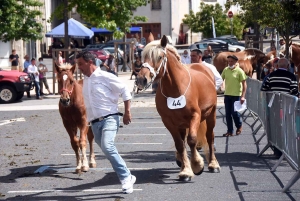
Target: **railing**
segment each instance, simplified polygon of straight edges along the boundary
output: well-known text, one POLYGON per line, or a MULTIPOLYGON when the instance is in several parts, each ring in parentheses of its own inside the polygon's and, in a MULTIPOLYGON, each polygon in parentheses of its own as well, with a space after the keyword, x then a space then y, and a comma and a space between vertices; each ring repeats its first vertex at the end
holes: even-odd
POLYGON ((248 115, 244 118, 244 122, 250 116, 254 117, 255 121, 251 126, 253 130, 255 124, 260 123, 253 132, 254 135, 263 125, 264 129, 264 133, 260 139, 255 143, 259 143, 264 136, 267 136, 267 144, 257 156, 261 156, 270 146, 274 146, 282 151, 282 155, 274 166, 270 171, 275 171, 278 166, 282 161, 285 158, 292 168, 296 170, 296 172, 283 189, 282 192, 287 192, 292 185, 300 178, 300 102, 297 97, 281 93, 261 92, 260 90, 262 82, 249 78, 247 80, 247 90, 246 94, 248 115))

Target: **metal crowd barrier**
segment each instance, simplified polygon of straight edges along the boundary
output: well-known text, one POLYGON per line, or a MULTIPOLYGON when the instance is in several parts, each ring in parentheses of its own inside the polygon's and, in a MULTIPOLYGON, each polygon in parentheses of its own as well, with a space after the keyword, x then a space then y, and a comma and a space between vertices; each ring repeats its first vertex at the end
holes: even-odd
POLYGON ((257 156, 261 156, 270 146, 274 146, 280 150, 283 154, 271 170, 271 171, 275 171, 278 166, 282 161, 285 158, 292 168, 296 170, 296 172, 283 189, 282 192, 287 192, 292 185, 300 178, 300 102, 297 97, 281 93, 263 92, 260 91, 261 85, 260 81, 249 78, 247 80, 247 90, 246 94, 248 115, 244 120, 245 121, 250 115, 255 119, 254 123, 251 125, 252 129, 257 122, 261 123, 253 133, 254 135, 263 125, 264 129, 264 133, 260 139, 255 143, 259 143, 264 136, 267 136, 267 144, 257 156))

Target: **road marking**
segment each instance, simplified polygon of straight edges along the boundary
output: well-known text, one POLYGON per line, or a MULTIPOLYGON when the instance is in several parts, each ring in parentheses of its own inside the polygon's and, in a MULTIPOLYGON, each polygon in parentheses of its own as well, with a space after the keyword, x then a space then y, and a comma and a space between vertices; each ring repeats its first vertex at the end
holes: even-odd
POLYGON ((35 110, 33 111, 42 110, 58 110, 58 104, 54 104, 56 105, 34 105, 20 106, 4 107, 5 106, 1 107, 0 106, 0 111, 30 111, 35 110))
MULTIPOLYGON (((26 193, 41 193, 58 192, 67 192, 65 193, 74 192, 122 192, 122 189, 88 189, 84 190, 30 190, 14 191, 8 191, 9 194, 13 194, 26 193)), ((132 189, 135 191, 141 191, 144 189, 132 189)))
POLYGON ((3 120, 1 124, 0 122, 0 126, 12 123, 17 122, 22 122, 26 121, 25 118, 21 117, 22 118, 18 118, 7 120, 3 120))
MULTIPOLYGON (((47 170, 47 169, 52 170, 54 170, 58 172, 63 172, 70 171, 75 172, 76 168, 75 167, 69 168, 49 167, 51 166, 41 166, 41 167, 37 169, 34 173, 37 174, 39 173, 40 174, 47 170)), ((114 169, 112 168, 89 168, 89 171, 111 171, 114 169)), ((127 168, 130 170, 151 170, 154 168, 127 168)))
POLYGON ((163 135, 167 135, 165 134, 117 134, 117 136, 122 135, 136 136, 140 136, 138 135, 143 136, 147 136, 148 135, 152 136, 163 135))

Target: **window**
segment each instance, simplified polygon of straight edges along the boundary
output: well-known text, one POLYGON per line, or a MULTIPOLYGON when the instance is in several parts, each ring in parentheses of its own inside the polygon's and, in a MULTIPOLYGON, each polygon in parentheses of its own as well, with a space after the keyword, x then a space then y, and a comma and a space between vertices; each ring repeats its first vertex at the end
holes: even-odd
POLYGON ((153 0, 152 3, 152 10, 161 10, 161 0, 153 0))

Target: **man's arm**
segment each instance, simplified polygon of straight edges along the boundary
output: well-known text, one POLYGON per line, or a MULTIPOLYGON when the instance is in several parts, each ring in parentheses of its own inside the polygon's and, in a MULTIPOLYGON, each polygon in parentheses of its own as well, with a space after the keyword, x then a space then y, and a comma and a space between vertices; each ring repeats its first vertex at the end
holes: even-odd
POLYGON ((131 119, 130 104, 130 99, 125 101, 124 100, 125 113, 124 111, 123 122, 126 126, 127 125, 130 123, 131 123, 131 119))
POLYGON ((243 87, 242 92, 241 99, 240 100, 241 104, 243 104, 245 100, 245 96, 247 88, 246 80, 243 80, 242 83, 242 89, 243 87))

